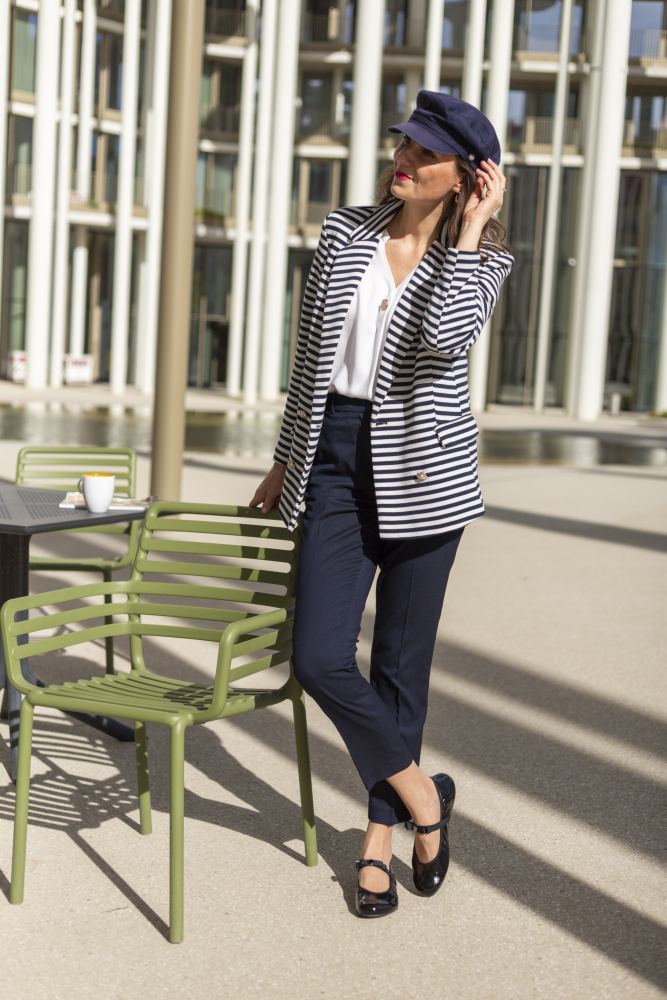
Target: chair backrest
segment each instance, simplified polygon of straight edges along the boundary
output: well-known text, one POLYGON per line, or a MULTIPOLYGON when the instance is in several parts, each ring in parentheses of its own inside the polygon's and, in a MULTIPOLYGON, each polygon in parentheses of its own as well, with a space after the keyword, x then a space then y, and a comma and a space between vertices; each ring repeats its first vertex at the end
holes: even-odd
MULTIPOLYGON (((133 448, 117 448, 90 446, 29 446, 22 447, 18 454, 15 482, 20 486, 67 491, 76 491, 79 479, 86 472, 107 472, 115 475, 115 494, 134 497, 136 490, 136 454, 133 448)), ((119 533, 136 530, 125 524, 118 524, 70 530, 90 532, 119 533)))
POLYGON ((225 620, 230 621, 279 608, 291 610, 294 600, 298 532, 289 532, 276 512, 264 515, 254 507, 161 501, 150 505, 143 523, 133 567, 131 582, 141 581, 142 605, 146 606, 152 595, 191 598, 197 601, 212 601, 225 620))
POLYGON ((29 446, 22 447, 17 457, 16 484, 23 486, 67 491, 76 490, 79 479, 86 472, 111 472, 116 476, 115 492, 121 495, 133 496, 136 488, 136 455, 133 449, 84 446, 29 446))
POLYGON ((285 609, 287 621, 281 629, 281 641, 290 639, 300 530, 289 532, 276 512, 264 515, 255 508, 239 506, 173 502, 157 502, 148 509, 139 540, 129 587, 137 597, 142 625, 133 653, 138 660, 141 635, 169 635, 197 639, 217 639, 227 623, 281 609, 285 609))

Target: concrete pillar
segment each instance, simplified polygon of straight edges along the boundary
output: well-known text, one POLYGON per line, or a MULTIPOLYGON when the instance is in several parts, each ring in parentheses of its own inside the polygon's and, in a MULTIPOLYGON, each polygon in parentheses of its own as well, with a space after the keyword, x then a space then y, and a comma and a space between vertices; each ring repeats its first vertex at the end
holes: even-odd
MULTIPOLYGON (((0 116, 0 191, 1 199, 0 204, 4 205, 4 193, 6 189, 7 135, 7 128, 8 116, 4 111, 7 107, 8 99, 9 71, 9 45, 11 26, 11 7, 9 1, 5 0, 0 6, 0 107, 4 110, 0 116)), ((0 288, 3 287, 2 278, 4 271, 4 207, 0 213, 0 288)), ((2 294, 0 296, 0 331, 2 327, 2 312, 4 303, 2 294)))
POLYGON ((667 412, 667 259, 663 259, 663 285, 662 308, 659 356, 654 403, 653 408, 655 412, 662 413, 667 412))
POLYGON ((112 299, 110 384, 113 394, 122 394, 126 385, 129 330, 129 313, 132 263, 132 230, 131 225, 134 201, 139 51, 139 40, 141 5, 140 0, 125 0, 125 12, 123 46, 122 104, 121 109, 122 129, 120 139, 114 254, 113 294, 112 299))
POLYGON ((152 49, 151 70, 148 84, 145 141, 145 162, 146 178, 145 195, 148 213, 148 227, 145 240, 139 303, 139 328, 142 334, 137 339, 137 359, 136 384, 145 394, 154 391, 159 305, 166 148, 171 22, 171 0, 152 0, 149 16, 149 27, 152 31, 151 43, 152 49))
POLYGON ((548 185, 544 239, 543 243, 540 297, 537 337, 537 353, 535 369, 534 406, 537 413, 544 409, 548 365, 557 255, 558 229, 562 172, 561 160, 567 109, 569 52, 572 20, 572 0, 563 0, 561 10, 559 62, 554 105, 553 136, 548 185))
MULTIPOLYGON (((92 151, 92 123, 95 71, 97 20, 95 0, 84 0, 81 43, 76 171, 76 192, 79 203, 86 204, 90 198, 92 151)), ((75 244, 73 252, 71 290, 71 311, 69 352, 73 354, 83 354, 85 341, 88 265, 88 234, 84 226, 77 226, 75 234, 75 244)))
POLYGON ((182 460, 185 432, 185 402, 192 288, 194 209, 201 71, 204 31, 205 0, 173 0, 169 82, 164 215, 160 291, 159 326, 153 423, 151 491, 163 499, 180 499, 182 460))
MULTIPOLYGON (((659 352, 659 362, 657 376, 654 406, 655 411, 661 413, 667 412, 667 258, 663 258, 663 288, 661 334, 659 352)), ((667 24, 667 6, 663 10, 663 29, 667 24)))
POLYGON ((424 89, 437 91, 440 85, 442 56, 442 40, 444 13, 444 0, 429 0, 428 6, 425 45, 425 59, 423 81, 424 89))
MULTIPOLYGON (((244 399, 252 404, 256 399, 260 333, 264 301, 264 279, 267 244, 266 233, 269 183, 271 130, 273 115, 273 93, 278 5, 277 0, 263 0, 262 9, 259 89, 257 113, 253 187, 252 224, 244 352, 244 399)), ((228 357, 228 394, 237 395, 241 387, 241 371, 240 344, 233 339, 228 357)), ((275 328, 268 334, 282 344, 281 330, 275 328)), ((277 252, 272 248, 270 263, 272 268, 277 252)))
POLYGON ((250 210, 250 195, 253 160, 253 142, 258 46, 258 16, 259 0, 249 0, 246 4, 246 48, 243 60, 241 88, 241 115, 239 129, 239 146, 236 193, 235 230, 232 259, 232 273, 230 330, 227 357, 227 391, 237 395, 240 389, 240 371, 245 313, 248 255, 248 218, 250 210))
MULTIPOLYGON (((295 113, 301 7, 301 0, 281 0, 277 42, 278 46, 273 114, 273 130, 270 166, 270 192, 268 226, 268 246, 270 250, 270 266, 266 272, 260 380, 260 395, 263 400, 275 400, 279 393, 281 352, 287 269, 287 235, 294 149, 295 113)), ((254 373, 248 369, 244 382, 244 398, 248 401, 252 400, 254 389, 254 373)))
POLYGON ((32 211, 29 228, 28 267, 26 318, 27 385, 36 388, 45 387, 47 382, 50 325, 51 321, 51 282, 52 276, 54 191, 56 152, 56 123, 60 42, 60 0, 42 0, 38 11, 35 84, 36 101, 33 129, 32 184, 32 211))
POLYGON ((380 96, 384 34, 384 0, 367 0, 357 6, 356 38, 354 49, 353 96, 347 178, 346 205, 366 205, 374 203, 377 171, 376 153, 379 133, 380 96))
MULTIPOLYGON (((490 46, 490 68, 487 83, 487 96, 485 113, 493 124, 503 149, 506 140, 507 128, 508 99, 511 63, 514 8, 514 0, 494 0, 490 46)), ((478 412, 486 406, 488 365, 490 341, 489 321, 480 337, 469 353, 469 376, 471 408, 478 412)))
POLYGON ((72 164, 72 127, 71 122, 74 88, 75 55, 74 36, 76 4, 74 0, 64 0, 63 38, 62 43, 60 97, 60 111, 54 252, 53 316, 50 356, 50 384, 59 387, 63 380, 63 363, 66 345, 68 286, 69 240, 70 232, 69 217, 72 164))
POLYGON ((564 401, 566 410, 571 415, 575 413, 579 379, 579 368, 581 348, 581 318, 584 298, 587 293, 587 275, 586 260, 589 250, 589 237, 591 230, 592 192, 595 170, 595 148, 600 97, 601 69, 603 54, 605 14, 605 0, 591 0, 594 5, 591 17, 591 35, 589 47, 590 71, 586 80, 582 82, 582 148, 584 159, 579 182, 575 258, 576 262, 569 316, 569 328, 570 334, 567 347, 567 359, 564 401))
POLYGON ((629 38, 632 8, 632 0, 618 0, 612 9, 606 4, 599 93, 594 144, 590 152, 594 159, 591 193, 590 227, 583 260, 585 289, 580 316, 579 375, 573 412, 579 419, 592 420, 600 414, 602 407, 606 361, 620 173, 620 156, 626 87, 629 38))
POLYGON ((486 7, 486 0, 471 0, 468 4, 468 17, 465 42, 464 63, 461 95, 463 100, 467 101, 479 108, 481 104, 482 82, 482 74, 484 54, 486 7))

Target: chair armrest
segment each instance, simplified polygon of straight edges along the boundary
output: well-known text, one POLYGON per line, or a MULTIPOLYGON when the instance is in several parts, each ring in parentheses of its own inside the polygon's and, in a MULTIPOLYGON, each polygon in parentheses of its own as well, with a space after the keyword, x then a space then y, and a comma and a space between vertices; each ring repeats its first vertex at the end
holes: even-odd
MULTIPOLYGON (((132 592, 131 581, 118 581, 110 583, 95 583, 43 592, 39 594, 10 599, 4 603, 0 612, 0 619, 4 657, 7 675, 11 684, 24 695, 36 687, 23 676, 21 662, 31 656, 31 645, 28 639, 29 634, 42 628, 62 626, 78 619, 76 607, 49 613, 48 608, 87 598, 110 597, 116 594, 132 592), (44 610, 43 618, 36 620, 27 618, 30 610, 44 610)), ((69 645, 67 637, 62 636, 62 647, 69 645)), ((98 615, 101 609, 95 608, 98 615)))
POLYGON ((222 712, 226 701, 229 685, 232 660, 238 656, 268 648, 275 644, 280 626, 289 621, 293 616, 288 609, 284 608, 238 620, 229 624, 220 638, 211 709, 211 713, 216 715, 222 712), (242 637, 258 630, 267 628, 272 630, 243 642, 239 641, 242 637))

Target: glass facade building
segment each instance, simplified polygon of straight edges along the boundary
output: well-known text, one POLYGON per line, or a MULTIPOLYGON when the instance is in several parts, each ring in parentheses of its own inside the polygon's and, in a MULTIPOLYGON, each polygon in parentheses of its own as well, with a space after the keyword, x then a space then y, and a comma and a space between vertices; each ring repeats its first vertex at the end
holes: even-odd
MULTIPOLYGON (((559 57, 565 5, 555 0, 367 0, 380 31, 362 37, 361 0, 274 0, 277 19, 273 26, 265 14, 270 1, 207 0, 203 40, 193 243, 194 261, 188 383, 254 398, 274 399, 284 390, 294 348, 301 296, 324 214, 354 200, 365 163, 367 201, 375 200, 375 181, 390 163, 397 139, 386 127, 409 116, 419 89, 425 85, 471 100, 471 93, 500 130, 508 192, 501 212, 516 263, 491 322, 476 406, 495 403, 562 407, 588 417, 613 404, 635 411, 667 411, 667 1, 658 0, 571 0, 566 59, 559 57), (273 99, 286 54, 279 52, 285 18, 295 19, 293 129, 268 138, 268 155, 286 141, 293 151, 291 182, 278 192, 257 168, 260 105, 273 99), (245 340, 253 287, 247 274, 253 239, 267 240, 268 220, 277 200, 284 204, 287 223, 282 244, 265 251, 261 298, 279 254, 284 262, 281 315, 260 317, 260 350, 249 353, 245 340), (596 134, 607 124, 620 139, 609 167, 609 202, 595 183, 596 134), (622 53, 626 100, 611 107, 597 88, 616 43, 622 53), (599 330, 578 324, 577 294, 600 296, 599 330), (602 252, 607 264, 591 289, 585 277, 590 259, 602 252), (549 225, 549 191, 556 175, 559 185, 556 227, 549 225), (368 101, 362 79, 377 64, 376 100, 368 101), (247 219, 236 218, 243 178, 250 188, 247 219), (273 77, 261 76, 267 45, 274 46, 273 77), (598 240, 598 221, 614 222, 615 238, 598 240), (280 359, 275 372, 262 373, 263 355, 280 359), (552 303, 544 332, 540 318, 544 298, 552 303), (234 329, 233 295, 243 298, 234 329), (257 218, 262 182, 267 210, 257 218), (355 116, 365 116, 368 128, 355 131, 355 116), (558 82, 563 73, 564 98, 557 103, 558 82), (544 374, 537 359, 547 345, 544 374)), ((113 388, 135 385, 150 393, 153 380, 162 188, 169 0, 50 0, 60 8, 59 28, 39 50, 43 2, 12 0, 7 9, 7 44, 0 51, 5 127, 0 133, 0 162, 5 198, 1 253, 0 375, 12 378, 12 357, 27 349, 31 297, 47 296, 51 319, 37 348, 49 356, 42 384, 60 384, 63 356, 91 355, 94 380, 111 380, 115 309, 123 308, 126 358, 113 388), (30 275, 30 239, 54 242, 45 273, 30 275), (40 109, 49 75, 58 97, 50 134, 40 109), (53 192, 48 207, 36 205, 35 178, 44 186, 45 169, 51 172, 53 192), (35 148, 50 160, 36 175, 35 148), (130 255, 115 253, 121 232, 130 255), (60 333, 53 311, 63 301, 60 333), (131 198, 121 195, 129 169, 131 198)))

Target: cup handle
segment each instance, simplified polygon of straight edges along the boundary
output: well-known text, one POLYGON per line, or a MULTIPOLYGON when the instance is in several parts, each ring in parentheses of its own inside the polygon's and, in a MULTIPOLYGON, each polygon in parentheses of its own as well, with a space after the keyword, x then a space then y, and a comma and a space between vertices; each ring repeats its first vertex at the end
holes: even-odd
POLYGON ((77 488, 78 492, 83 493, 83 478, 79 478, 77 485, 77 488))

